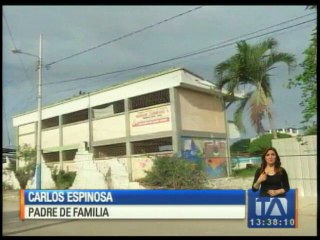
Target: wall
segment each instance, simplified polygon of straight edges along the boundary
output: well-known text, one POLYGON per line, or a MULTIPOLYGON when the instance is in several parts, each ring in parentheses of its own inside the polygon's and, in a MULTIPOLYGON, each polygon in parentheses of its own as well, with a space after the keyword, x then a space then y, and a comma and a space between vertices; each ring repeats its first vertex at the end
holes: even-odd
POLYGON ((154 133, 163 132, 172 130, 171 113, 171 107, 168 105, 165 106, 153 107, 130 113, 130 132, 131 136, 154 133))
POLYGON ((153 165, 153 160, 156 158, 153 156, 135 156, 131 157, 132 175, 133 182, 140 178, 142 178, 146 176, 146 172, 144 171, 149 171, 151 170, 153 165))
POLYGON ((290 188, 298 188, 299 196, 317 196, 317 137, 318 136, 314 135, 302 137, 302 141, 298 142, 296 138, 272 139, 272 146, 276 148, 279 154, 281 159, 282 165, 286 170, 288 174, 289 178, 290 188))
POLYGON ((226 133, 225 126, 225 119, 222 105, 220 101, 217 97, 207 94, 192 91, 183 89, 178 89, 179 100, 180 104, 181 120, 181 126, 182 130, 200 131, 222 133, 226 133))
POLYGON ((35 148, 36 145, 35 140, 35 134, 33 133, 31 134, 30 134, 19 136, 19 146, 23 146, 25 144, 30 145, 30 147, 35 148))
POLYGON ((28 124, 22 125, 18 127, 18 142, 19 146, 23 146, 25 144, 29 145, 34 148, 36 144, 35 134, 36 128, 35 130, 36 125, 35 123, 32 123, 28 124))
POLYGON ((56 129, 46 130, 42 130, 42 149, 53 147, 55 147, 59 146, 59 128, 54 128, 56 129))
MULTIPOLYGON (((121 157, 117 158, 125 167, 129 174, 131 172, 132 177, 132 181, 135 181, 140 178, 145 177, 146 173, 144 172, 147 170, 151 170, 155 156, 151 155, 148 156, 144 155, 136 155, 128 158, 126 157, 121 157)), ((95 165, 96 164, 98 171, 104 174, 104 176, 107 172, 109 167, 110 160, 115 159, 115 157, 111 157, 111 158, 100 159, 98 160, 94 160, 95 165)), ((63 169, 66 171, 78 171, 81 167, 81 162, 69 161, 67 161, 63 163, 63 169)), ((52 168, 60 168, 60 163, 48 163, 50 164, 46 164, 52 168)), ((159 153, 158 156, 164 155, 159 153)))
POLYGON ((110 117, 93 121, 93 141, 105 140, 110 139, 125 137, 126 136, 125 127, 125 117, 124 115, 120 115, 118 116, 110 117))
POLYGON ((35 123, 30 123, 32 124, 28 124, 20 126, 19 127, 19 135, 24 134, 32 133, 36 131, 35 126, 36 126, 35 123))
POLYGON ((84 123, 73 124, 67 125, 69 126, 64 126, 62 132, 63 130, 63 144, 64 146, 74 144, 78 144, 85 141, 88 142, 89 140, 89 123, 87 122, 82 122, 84 123))
POLYGON ((216 178, 227 177, 227 169, 226 146, 226 140, 224 139, 197 138, 195 137, 182 137, 181 141, 182 147, 181 146, 182 152, 182 157, 194 163, 203 164, 206 173, 209 178, 216 178))

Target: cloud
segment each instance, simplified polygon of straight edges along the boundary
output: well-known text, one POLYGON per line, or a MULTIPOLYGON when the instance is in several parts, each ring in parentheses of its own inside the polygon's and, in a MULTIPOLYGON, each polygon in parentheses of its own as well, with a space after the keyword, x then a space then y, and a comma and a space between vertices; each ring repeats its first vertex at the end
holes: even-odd
MULTIPOLYGON (((43 82, 48 83, 104 73, 143 65, 175 57, 255 31, 293 18, 308 14, 311 10, 305 10, 305 6, 218 6, 210 5, 182 16, 155 26, 146 30, 52 65, 50 70, 43 70, 43 82)), ((39 34, 43 33, 43 54, 44 62, 48 63, 65 58, 164 20, 196 7, 196 6, 86 6, 7 6, 3 7, 16 46, 22 50, 38 55, 39 47, 39 34)), ((214 80, 213 72, 214 66, 223 61, 235 53, 234 45, 191 57, 116 75, 108 75, 97 78, 44 86, 44 103, 52 103, 70 97, 80 91, 93 91, 115 83, 119 81, 123 81, 175 66, 184 67, 209 80, 214 80)), ((31 84, 26 81, 20 82, 25 78, 19 59, 10 52, 13 46, 12 39, 6 26, 4 24, 3 37, 3 70, 4 96, 8 111, 8 117, 12 116, 11 106, 17 105, 21 113, 35 106, 30 100, 31 84)), ((279 50, 293 53, 298 56, 300 62, 303 58, 303 50, 308 46, 311 32, 315 25, 314 22, 307 25, 298 27, 273 35, 279 42, 279 50)), ((281 125, 283 121, 282 112, 277 109, 285 109, 289 100, 292 105, 292 112, 299 113, 292 117, 298 122, 301 109, 298 105, 301 96, 297 90, 286 90, 290 97, 282 100, 283 92, 275 90, 276 108, 279 113, 275 124, 281 125), (293 91, 296 95, 290 95, 293 91)), ((30 71, 30 67, 34 65, 34 59, 27 56, 20 56, 30 72, 31 79, 35 82, 34 73, 30 71)), ((273 82, 273 89, 281 89, 283 82, 273 82)), ((248 41, 254 43, 264 38, 259 38, 248 41)), ((287 72, 283 70, 284 77, 287 72)), ((311 16, 307 19, 315 18, 311 16)))

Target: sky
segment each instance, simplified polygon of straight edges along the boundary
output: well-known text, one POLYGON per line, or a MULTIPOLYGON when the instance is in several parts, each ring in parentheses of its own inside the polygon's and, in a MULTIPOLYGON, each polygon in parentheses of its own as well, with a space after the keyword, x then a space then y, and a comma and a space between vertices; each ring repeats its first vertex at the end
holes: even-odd
MULTIPOLYGON (((42 55, 44 65, 49 64, 49 69, 43 68, 42 104, 45 106, 78 95, 79 91, 86 92, 93 92, 106 87, 176 67, 183 67, 207 80, 215 82, 214 67, 236 53, 236 41, 245 40, 251 45, 272 37, 278 41, 278 51, 294 54, 298 65, 293 71, 289 72, 285 64, 277 64, 271 73, 271 84, 273 100, 271 109, 274 115, 273 122, 275 128, 292 127, 301 127, 303 108, 299 105, 302 94, 301 89, 297 88, 290 89, 286 87, 289 79, 295 77, 303 71, 299 65, 304 59, 303 51, 309 46, 312 31, 315 27, 317 15, 303 5, 264 6, 254 5, 237 6, 205 5, 114 6, 103 5, 95 6, 71 6, 3 5, 3 60, 2 64, 3 104, 2 109, 3 147, 15 144, 15 132, 12 126, 12 116, 37 109, 38 73, 36 69, 40 43, 40 34, 42 34, 42 55), (17 49, 36 56, 24 54, 13 54, 11 49, 17 49), (185 57, 171 60, 191 53, 198 53, 185 57)), ((245 111, 244 123, 247 131, 241 138, 248 138, 256 136, 248 118, 249 112, 245 111)), ((231 120, 235 107, 230 107, 227 112, 228 119, 231 120)), ((270 129, 269 121, 263 121, 265 128, 270 129)))

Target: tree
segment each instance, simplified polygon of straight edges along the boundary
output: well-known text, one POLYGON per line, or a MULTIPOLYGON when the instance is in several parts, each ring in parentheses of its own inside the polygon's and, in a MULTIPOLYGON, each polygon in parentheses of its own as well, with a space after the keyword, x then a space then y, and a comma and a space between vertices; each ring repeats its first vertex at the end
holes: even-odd
POLYGON ((21 189, 25 189, 28 181, 29 180, 33 177, 35 173, 36 159, 36 153, 35 149, 26 144, 21 147, 20 146, 17 153, 17 157, 21 162, 21 160, 25 161, 23 166, 18 168, 15 172, 15 174, 20 184, 21 189))
POLYGON ((250 118, 252 125, 257 133, 260 134, 264 132, 262 121, 267 115, 271 126, 272 114, 270 107, 272 100, 270 77, 270 70, 275 68, 275 64, 283 62, 287 65, 290 71, 295 65, 295 59, 294 55, 288 53, 280 52, 276 50, 278 44, 276 40, 272 38, 250 46, 246 41, 241 41, 237 43, 237 53, 215 67, 215 73, 217 80, 217 84, 216 85, 219 90, 225 86, 231 101, 227 108, 233 103, 237 101, 238 105, 234 115, 234 120, 235 124, 241 132, 245 132, 245 128, 243 122, 243 113, 246 108, 250 108, 250 118), (244 98, 238 100, 234 98, 235 94, 241 87, 247 87, 249 86, 253 87, 253 89, 245 94, 244 98))
MULTIPOLYGON (((273 146, 272 145, 272 138, 273 138, 272 134, 265 134, 256 139, 251 142, 249 147, 249 151, 251 155, 262 155, 266 148, 273 146)), ((277 133, 277 137, 280 138, 291 138, 291 135, 282 133, 277 133)))
POLYGON ((304 130, 304 134, 303 134, 304 136, 311 135, 316 135, 317 133, 317 125, 315 124, 312 125, 305 128, 307 129, 304 130))
POLYGON ((241 139, 238 141, 233 143, 230 147, 230 151, 232 155, 239 155, 239 153, 248 153, 250 143, 250 139, 241 139))
MULTIPOLYGON (((303 72, 294 79, 289 80, 288 88, 297 87, 297 86, 301 87, 302 91, 302 96, 300 104, 304 108, 302 112, 303 116, 303 119, 301 123, 308 123, 317 113, 317 73, 316 69, 317 65, 317 32, 316 27, 313 31, 310 43, 308 48, 304 52, 305 57, 303 63, 299 65, 303 68, 303 72)), ((307 7, 311 9, 317 9, 313 6, 307 7)))
POLYGON ((206 188, 207 178, 205 172, 201 163, 197 164, 191 162, 185 159, 174 156, 173 157, 167 156, 158 157, 154 161, 151 171, 146 171, 146 176, 139 181, 149 187, 160 187, 170 189, 202 189, 206 188))

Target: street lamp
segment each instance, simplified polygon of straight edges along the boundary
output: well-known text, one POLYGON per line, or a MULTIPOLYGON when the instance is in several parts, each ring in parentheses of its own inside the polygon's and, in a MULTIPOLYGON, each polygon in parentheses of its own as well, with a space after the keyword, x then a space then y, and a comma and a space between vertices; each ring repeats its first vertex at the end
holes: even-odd
POLYGON ((42 34, 40 34, 40 35, 39 55, 29 54, 31 53, 24 52, 18 49, 14 49, 13 48, 12 53, 17 54, 22 54, 32 56, 37 58, 38 60, 38 71, 39 69, 38 76, 38 97, 37 95, 38 103, 38 117, 37 134, 37 138, 36 151, 37 149, 36 168, 35 174, 36 182, 36 189, 41 189, 41 142, 42 114, 42 34))

